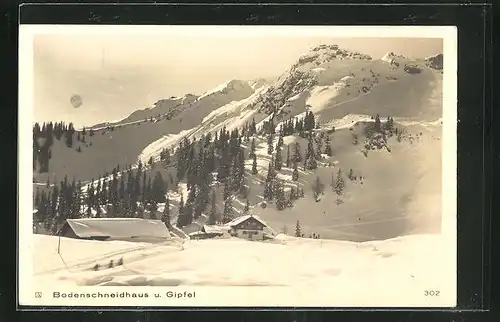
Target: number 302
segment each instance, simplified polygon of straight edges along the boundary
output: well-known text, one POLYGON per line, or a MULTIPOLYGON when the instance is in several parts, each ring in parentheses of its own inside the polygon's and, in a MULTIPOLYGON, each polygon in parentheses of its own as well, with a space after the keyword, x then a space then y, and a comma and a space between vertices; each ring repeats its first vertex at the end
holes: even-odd
POLYGON ((439 296, 440 292, 439 290, 425 290, 424 293, 425 296, 439 296))

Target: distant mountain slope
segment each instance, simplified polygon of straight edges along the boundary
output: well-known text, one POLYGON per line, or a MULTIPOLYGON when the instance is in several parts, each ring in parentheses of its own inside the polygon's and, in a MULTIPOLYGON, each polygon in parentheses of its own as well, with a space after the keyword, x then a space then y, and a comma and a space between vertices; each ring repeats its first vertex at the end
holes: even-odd
POLYGON ((90 138, 87 134, 85 143, 75 140, 80 131, 74 132, 75 142, 73 148, 67 148, 62 141, 54 140, 54 144, 51 148, 53 157, 50 161, 49 173, 35 173, 34 177, 39 182, 45 182, 48 175, 54 180, 60 180, 66 175, 70 178, 74 177, 78 180, 86 181, 112 170, 117 164, 124 165, 136 163, 140 154, 150 143, 168 135, 177 134, 182 131, 191 129, 200 124, 206 116, 216 109, 232 102, 246 98, 255 92, 248 83, 241 81, 231 81, 203 96, 198 97, 190 95, 180 98, 160 100, 150 109, 136 111, 122 121, 91 127, 94 131, 94 135, 90 138), (82 148, 82 152, 77 152, 78 147, 82 148))

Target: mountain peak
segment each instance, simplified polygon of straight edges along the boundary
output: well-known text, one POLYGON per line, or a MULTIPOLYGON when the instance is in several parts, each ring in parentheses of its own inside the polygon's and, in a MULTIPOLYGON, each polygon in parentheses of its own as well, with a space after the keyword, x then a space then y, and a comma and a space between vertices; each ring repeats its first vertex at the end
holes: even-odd
POLYGON ((225 94, 229 92, 241 89, 247 87, 252 91, 253 91, 248 82, 240 80, 234 79, 225 82, 210 90, 205 92, 197 98, 200 100, 203 98, 216 94, 225 94))
POLYGON ((372 60, 371 56, 355 51, 347 50, 349 49, 342 48, 335 44, 329 45, 324 44, 313 47, 310 51, 310 53, 317 53, 322 54, 322 53, 327 55, 331 58, 346 59, 355 59, 372 60))
POLYGON ((292 69, 295 69, 299 67, 316 67, 322 64, 327 63, 332 61, 353 60, 372 60, 371 56, 357 52, 341 48, 335 44, 329 45, 323 44, 314 47, 307 53, 301 56, 297 62, 297 63, 292 66, 292 69))

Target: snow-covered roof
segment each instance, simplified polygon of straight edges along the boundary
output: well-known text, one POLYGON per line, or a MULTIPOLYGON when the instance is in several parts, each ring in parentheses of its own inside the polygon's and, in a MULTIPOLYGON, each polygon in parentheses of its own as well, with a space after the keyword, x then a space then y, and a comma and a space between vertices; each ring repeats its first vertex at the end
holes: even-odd
POLYGON ((204 224, 203 229, 206 233, 227 233, 227 231, 231 228, 227 226, 209 225, 205 225, 204 224))
POLYGON ((243 222, 252 217, 258 221, 262 224, 267 227, 269 227, 266 222, 263 221, 259 216, 255 215, 245 215, 234 219, 228 223, 227 222, 226 226, 231 227, 235 226, 243 222))
POLYGON ((124 238, 138 237, 159 238, 169 238, 170 234, 164 223, 160 220, 149 220, 137 218, 87 218, 83 219, 67 219, 67 223, 72 229, 76 235, 82 238, 97 237, 124 238))

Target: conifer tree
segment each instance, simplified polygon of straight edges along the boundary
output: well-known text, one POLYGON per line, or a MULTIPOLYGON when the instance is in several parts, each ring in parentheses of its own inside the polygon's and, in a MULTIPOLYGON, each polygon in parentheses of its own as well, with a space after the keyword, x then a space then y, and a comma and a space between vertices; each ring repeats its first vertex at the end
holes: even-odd
POLYGON ((276 149, 275 164, 274 166, 277 171, 281 170, 282 164, 282 159, 281 146, 277 145, 276 149))
POLYGON ((232 201, 232 196, 229 196, 225 201, 225 203, 223 213, 223 217, 222 219, 223 223, 227 223, 234 219, 232 201))
POLYGON ((69 146, 69 148, 73 147, 73 135, 75 131, 75 130, 72 123, 69 123, 67 130, 65 132, 65 141, 68 148, 69 146))
POLYGON ((196 186, 193 186, 189 191, 188 196, 186 202, 184 206, 184 216, 186 221, 186 225, 191 223, 193 219, 193 215, 195 202, 196 198, 196 186))
POLYGON ((148 208, 150 215, 150 219, 156 220, 157 218, 156 211, 157 213, 158 206, 158 202, 156 200, 152 199, 149 202, 149 210, 148 208))
POLYGON ((343 192, 345 184, 344 180, 342 176, 342 172, 341 169, 339 169, 336 176, 335 185, 334 189, 337 194, 337 195, 341 195, 343 192))
POLYGON ((298 181, 299 175, 297 164, 297 162, 294 162, 292 177, 292 181, 298 181))
POLYGON ((280 211, 285 209, 287 204, 284 191, 284 188, 281 182, 278 181, 276 185, 276 209, 280 211))
POLYGON ((316 141, 315 157, 317 160, 321 160, 322 142, 322 138, 323 137, 319 136, 316 141))
POLYGON ((225 142, 224 138, 221 133, 220 141, 222 142, 222 147, 219 149, 221 150, 220 155, 221 155, 220 160, 220 164, 217 175, 217 180, 220 182, 224 182, 230 173, 231 160, 230 159, 229 148, 225 142))
POLYGON ((268 133, 272 134, 273 136, 275 133, 275 127, 273 118, 271 118, 268 125, 268 133))
POLYGON ((316 169, 317 167, 316 157, 314 149, 312 135, 309 135, 308 145, 305 160, 305 168, 311 170, 316 169))
POLYGON ((124 171, 121 176, 119 181, 118 194, 118 198, 121 202, 124 198, 125 200, 125 180, 126 174, 124 171))
POLYGON ((157 171, 154 178, 152 185, 151 192, 151 200, 153 200, 157 202, 164 202, 165 200, 166 189, 166 185, 161 173, 161 172, 157 171))
POLYGON ((324 153, 329 156, 332 156, 332 153, 331 142, 330 138, 327 134, 325 141, 325 148, 324 153))
POLYGON ((392 132, 394 129, 394 121, 392 117, 388 117, 386 123, 384 124, 384 128, 388 131, 392 132))
POLYGON ((184 205, 183 194, 181 194, 181 197, 178 210, 177 225, 180 228, 184 227, 187 224, 184 212, 184 205))
POLYGON ((224 201, 225 200, 231 195, 231 187, 229 178, 226 178, 226 180, 224 184, 223 197, 224 201))
POLYGON ((375 117, 374 129, 376 133, 380 133, 381 131, 381 123, 379 114, 377 112, 377 115, 375 117))
POLYGON ((253 158, 255 155, 255 151, 256 147, 255 138, 252 138, 252 141, 250 150, 249 154, 249 158, 253 158))
POLYGON ((79 200, 80 196, 80 192, 81 191, 77 190, 77 186, 74 177, 71 186, 71 218, 78 218, 80 210, 80 202, 79 200))
POLYGON ((298 163, 302 161, 302 157, 301 152, 300 145, 297 141, 295 144, 293 159, 292 160, 298 163))
POLYGON ((211 201, 211 206, 208 220, 207 224, 212 225, 216 224, 217 219, 216 210, 216 199, 215 190, 212 190, 211 201))
POLYGON ((257 175, 258 174, 257 165, 257 161, 255 153, 253 157, 252 169, 252 173, 253 175, 257 175))
POLYGON ((142 175, 142 187, 141 200, 143 207, 145 204, 146 199, 147 201, 147 179, 146 172, 143 172, 142 175))
POLYGON ((233 164, 231 171, 232 173, 231 177, 232 189, 234 191, 239 191, 243 185, 245 173, 245 167, 243 151, 241 148, 238 148, 238 151, 234 159, 233 164))
POLYGON ((170 154, 169 149, 165 148, 163 152, 163 164, 164 168, 168 168, 169 164, 170 164, 171 158, 170 154))
POLYGON ((162 216, 161 218, 162 222, 164 222, 168 227, 170 224, 170 201, 168 195, 167 195, 165 200, 165 204, 162 216))
POLYGON ((297 219, 295 230, 295 237, 300 237, 302 236, 300 223, 297 219))
MULTIPOLYGON (((146 205, 150 205, 152 200, 152 184, 151 177, 148 177, 144 197, 144 201, 143 206, 146 205)), ((147 209, 151 211, 151 208, 147 209)), ((144 208, 146 211, 146 207, 144 208)))
POLYGON ((264 198, 267 200, 273 200, 274 198, 275 175, 273 167, 273 162, 270 162, 268 168, 268 172, 267 177, 265 183, 264 194, 264 198))
POLYGON ((176 151, 177 167, 176 165, 177 171, 177 177, 178 181, 184 179, 189 163, 189 151, 191 147, 191 144, 189 140, 185 137, 184 138, 180 143, 179 146, 176 151))
POLYGON ((269 134, 267 140, 268 149, 267 151, 268 155, 272 155, 273 153, 274 148, 273 143, 274 137, 273 139, 273 134, 269 134))

